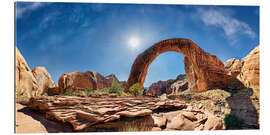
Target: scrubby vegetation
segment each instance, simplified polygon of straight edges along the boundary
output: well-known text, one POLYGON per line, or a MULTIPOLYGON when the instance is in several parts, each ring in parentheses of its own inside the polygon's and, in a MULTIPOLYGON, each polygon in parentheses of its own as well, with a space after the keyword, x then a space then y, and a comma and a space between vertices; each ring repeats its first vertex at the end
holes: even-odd
POLYGON ((243 122, 244 121, 239 119, 234 115, 230 114, 226 114, 224 120, 226 129, 241 129, 243 122))
POLYGON ((84 89, 85 90, 74 90, 71 88, 66 89, 66 92, 64 94, 60 94, 60 95, 65 96, 72 96, 89 97, 94 97, 107 96, 111 97, 126 96, 132 96, 132 94, 123 92, 125 91, 121 84, 116 81, 113 81, 112 86, 109 88, 105 88, 97 90, 93 90, 95 89, 89 87, 84 89))
POLYGON ((141 88, 139 83, 136 83, 132 85, 128 90, 129 93, 134 96, 142 96, 144 91, 145 90, 141 88))
POLYGON ((115 79, 112 83, 112 85, 108 90, 109 93, 112 94, 121 95, 122 94, 124 89, 123 88, 121 85, 122 84, 119 84, 115 79))
POLYGON ((73 92, 73 89, 71 88, 66 89, 66 92, 64 94, 64 95, 71 96, 72 96, 73 92))

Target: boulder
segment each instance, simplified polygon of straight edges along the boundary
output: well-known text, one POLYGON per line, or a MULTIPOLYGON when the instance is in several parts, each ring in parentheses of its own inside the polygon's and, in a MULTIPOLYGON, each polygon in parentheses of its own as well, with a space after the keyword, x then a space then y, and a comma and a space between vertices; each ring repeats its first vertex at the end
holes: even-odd
POLYGON ((64 93, 66 89, 71 88, 74 90, 82 90, 87 88, 91 88, 96 89, 94 90, 101 89, 111 87, 113 80, 115 80, 118 82, 119 82, 115 75, 110 75, 105 77, 98 73, 98 72, 91 71, 88 71, 84 72, 76 72, 66 73, 64 74, 59 78, 58 85, 60 93, 64 93))
POLYGON ((170 120, 169 119, 166 127, 167 129, 180 130, 194 130, 196 126, 197 125, 188 119, 186 119, 182 113, 180 113, 174 117, 170 120))
POLYGON ((44 93, 48 93, 48 89, 49 90, 55 87, 56 87, 56 86, 52 79, 51 78, 50 74, 47 71, 45 67, 35 67, 32 71, 33 76, 36 78, 38 86, 39 86, 39 88, 37 92, 38 95, 43 95, 44 93))
POLYGON ((259 86, 260 82, 260 53, 259 46, 258 46, 252 50, 246 57, 242 59, 244 62, 243 66, 240 73, 237 77, 243 84, 247 87, 259 86))
POLYGON ((224 63, 227 74, 228 80, 228 89, 233 90, 239 90, 245 88, 245 87, 242 83, 237 77, 240 73, 244 63, 244 61, 234 58, 232 58, 228 60, 224 63))
POLYGON ((227 74, 233 77, 233 78, 237 77, 240 73, 244 63, 244 61, 234 58, 230 58, 232 59, 227 60, 224 64, 227 74))
POLYGON ((27 100, 32 97, 37 95, 38 93, 38 84, 36 79, 33 75, 27 63, 24 58, 16 46, 16 54, 15 52, 16 58, 15 56, 16 62, 16 99, 17 101, 22 100, 27 100))
POLYGON ((204 126, 204 130, 219 130, 224 129, 223 123, 221 119, 216 117, 212 115, 208 115, 207 121, 205 122, 204 126))

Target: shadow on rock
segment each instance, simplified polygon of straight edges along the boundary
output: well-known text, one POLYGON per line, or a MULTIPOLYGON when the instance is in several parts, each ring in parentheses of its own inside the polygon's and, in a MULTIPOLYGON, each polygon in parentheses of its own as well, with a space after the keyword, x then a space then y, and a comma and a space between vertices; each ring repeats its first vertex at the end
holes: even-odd
POLYGON ((67 132, 72 132, 72 129, 69 127, 65 125, 61 125, 53 121, 50 121, 45 118, 44 114, 41 114, 29 109, 28 107, 25 107, 17 111, 20 112, 21 112, 25 114, 26 115, 30 116, 34 119, 40 122, 46 129, 48 133, 52 133, 67 132))
POLYGON ((251 98, 251 97, 253 94, 254 93, 252 88, 244 88, 246 89, 229 91, 231 94, 231 96, 227 98, 226 99, 227 103, 228 103, 231 110, 230 114, 228 114, 226 115, 224 120, 225 122, 226 129, 259 129, 259 118, 258 114, 257 109, 259 109, 259 103, 258 99, 251 98))

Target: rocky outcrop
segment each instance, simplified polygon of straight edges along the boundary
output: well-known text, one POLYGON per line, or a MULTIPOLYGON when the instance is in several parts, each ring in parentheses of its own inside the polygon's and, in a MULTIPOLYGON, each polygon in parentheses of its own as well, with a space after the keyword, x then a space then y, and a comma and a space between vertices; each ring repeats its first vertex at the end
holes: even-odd
POLYGON ((250 87, 259 86, 259 68, 260 70, 259 63, 260 63, 259 60, 260 55, 259 52, 259 46, 256 47, 256 48, 249 53, 246 57, 241 60, 234 58, 232 58, 228 60, 224 63, 227 74, 228 82, 228 89, 234 90, 236 89, 237 90, 242 89, 246 87, 250 87))
POLYGON ((174 93, 175 94, 177 93, 188 89, 188 81, 186 77, 187 76, 183 74, 179 74, 181 75, 178 75, 176 79, 172 79, 165 81, 159 81, 150 85, 149 90, 149 91, 152 95, 156 95, 159 96, 165 93, 166 94, 170 94, 174 93))
POLYGON ((185 74, 182 74, 178 75, 176 79, 172 85, 169 87, 173 90, 171 90, 173 94, 176 94, 180 92, 184 91, 188 89, 188 80, 185 74))
POLYGON ((237 77, 240 73, 244 63, 244 61, 234 58, 230 58, 232 59, 227 60, 224 64, 227 74, 233 77, 233 78, 237 77))
POLYGON ((17 47, 16 49, 16 102, 25 103, 32 97, 39 96, 43 95, 45 93, 49 93, 49 90, 52 89, 56 89, 57 87, 53 81, 52 80, 50 75, 47 71, 45 67, 37 67, 32 70, 28 67, 27 63, 22 55, 18 49, 17 47))
POLYGON ((245 87, 242 83, 237 77, 240 73, 244 63, 244 61, 234 58, 232 58, 228 60, 224 63, 227 74, 228 80, 228 89, 231 90, 237 90, 245 88, 245 87))
POLYGON ((157 130, 157 128, 160 128, 160 130, 168 131, 173 130, 220 130, 225 128, 222 119, 217 117, 212 114, 208 112, 202 112, 202 111, 198 109, 194 110, 185 109, 178 111, 174 111, 166 113, 153 114, 152 117, 154 120, 154 130, 157 130))
POLYGON ((185 69, 188 80, 188 88, 192 90, 197 92, 215 88, 227 88, 227 77, 224 65, 221 60, 220 60, 215 56, 208 53, 201 49, 200 47, 190 40, 181 38, 177 38, 175 39, 171 39, 165 40, 155 44, 146 50, 142 53, 138 55, 133 64, 127 84, 127 88, 136 83, 140 83, 141 87, 143 87, 144 81, 147 74, 148 69, 153 60, 158 56, 163 53, 169 51, 174 51, 184 54, 184 59, 185 69))
POLYGON ((66 89, 71 88, 74 90, 81 90, 87 88, 92 88, 96 90, 99 89, 111 87, 113 80, 115 80, 118 82, 119 82, 115 75, 111 75, 104 77, 100 74, 97 72, 91 71, 87 71, 85 72, 76 72, 66 73, 62 75, 59 79, 58 84, 60 93, 64 93, 66 89))
POLYGON ((16 54, 15 52, 16 58, 16 79, 16 100, 25 100, 29 99, 29 98, 37 95, 38 93, 38 84, 36 79, 33 75, 30 68, 29 68, 27 63, 24 58, 16 46, 16 54))
POLYGON ((172 92, 171 88, 170 87, 174 81, 175 80, 169 79, 171 80, 163 81, 159 81, 155 83, 152 83, 149 88, 149 92, 153 95, 155 95, 159 96, 163 94, 164 93, 168 94, 172 92))
POLYGON ((48 93, 48 89, 49 90, 55 87, 56 87, 56 86, 52 79, 51 78, 50 74, 47 71, 45 67, 35 67, 32 71, 33 76, 36 78, 38 86, 39 86, 37 93, 39 95, 43 95, 44 93, 48 93))
POLYGON ((206 111, 204 111, 193 106, 192 107, 182 101, 169 99, 163 100, 156 98, 148 98, 144 97, 136 98, 127 97, 117 98, 110 98, 106 97, 102 98, 85 98, 66 96, 60 97, 46 97, 32 98, 27 106, 31 109, 44 113, 47 119, 59 121, 63 123, 69 123, 74 131, 88 131, 92 128, 94 132, 100 126, 104 132, 107 128, 111 131, 115 131, 114 128, 119 128, 127 126, 130 128, 135 125, 134 121, 127 125, 125 118, 133 118, 133 120, 138 120, 140 126, 147 127, 140 130, 141 131, 148 131, 184 130, 217 130, 224 129, 224 125, 222 119, 206 111), (120 118, 125 119, 122 123, 120 118), (146 121, 139 121, 143 118, 146 121), (162 110, 166 110, 166 112, 162 112, 162 110))
POLYGON ((75 131, 82 131, 90 127, 101 123, 105 123, 112 122, 121 118, 144 116, 150 116, 154 111, 158 111, 160 109, 170 110, 172 109, 181 110, 187 107, 186 105, 176 100, 169 100, 163 101, 159 99, 142 97, 132 98, 97 98, 84 98, 68 96, 57 97, 47 96, 39 97, 31 98, 27 106, 34 110, 41 112, 46 114, 46 118, 49 119, 57 120, 64 123, 69 123, 75 131))
POLYGON ((244 64, 241 70, 241 73, 236 77, 247 87, 259 86, 260 82, 260 53, 259 46, 258 46, 250 52, 246 57, 242 59, 244 62, 244 64))

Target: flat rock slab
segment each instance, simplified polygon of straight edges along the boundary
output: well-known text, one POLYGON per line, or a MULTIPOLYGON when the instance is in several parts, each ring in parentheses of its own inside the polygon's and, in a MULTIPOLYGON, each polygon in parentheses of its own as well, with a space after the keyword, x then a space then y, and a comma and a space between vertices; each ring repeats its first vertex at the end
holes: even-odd
POLYGON ((187 108, 186 104, 178 100, 170 100, 172 99, 162 100, 157 98, 143 97, 125 97, 111 98, 107 97, 101 98, 84 98, 72 96, 44 96, 42 97, 31 98, 27 106, 31 109, 41 112, 46 114, 46 118, 59 121, 63 123, 70 123, 74 131, 83 131, 87 128, 100 123, 105 123, 117 120, 123 117, 134 117, 147 116, 152 115, 153 111, 157 111, 160 109, 169 111, 170 109, 177 110, 181 110, 187 108))

